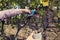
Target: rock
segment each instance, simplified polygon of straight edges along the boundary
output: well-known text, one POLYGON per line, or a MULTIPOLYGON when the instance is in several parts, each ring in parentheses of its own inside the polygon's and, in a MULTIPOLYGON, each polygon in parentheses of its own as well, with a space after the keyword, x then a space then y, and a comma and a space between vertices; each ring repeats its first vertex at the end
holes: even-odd
POLYGON ((36 35, 33 31, 31 34, 26 40, 42 40, 42 33, 40 32, 41 33, 36 33, 36 35))
POLYGON ((46 40, 60 40, 60 32, 58 32, 59 28, 47 28, 44 34, 46 35, 46 40))
POLYGON ((33 34, 33 38, 35 39, 42 40, 42 33, 40 32, 41 33, 33 34))
POLYGON ((60 40, 60 31, 59 33, 58 31, 57 36, 55 39, 56 40, 60 40))

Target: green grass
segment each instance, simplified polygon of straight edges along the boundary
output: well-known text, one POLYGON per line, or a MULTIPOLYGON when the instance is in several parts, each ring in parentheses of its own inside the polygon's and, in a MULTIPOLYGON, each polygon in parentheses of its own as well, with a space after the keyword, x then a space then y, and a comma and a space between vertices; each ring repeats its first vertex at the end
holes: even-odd
POLYGON ((60 28, 60 25, 58 24, 56 24, 56 28, 60 28))
POLYGON ((0 37, 0 40, 2 40, 2 37, 0 37))
POLYGON ((59 9, 58 16, 60 19, 60 11, 59 9))

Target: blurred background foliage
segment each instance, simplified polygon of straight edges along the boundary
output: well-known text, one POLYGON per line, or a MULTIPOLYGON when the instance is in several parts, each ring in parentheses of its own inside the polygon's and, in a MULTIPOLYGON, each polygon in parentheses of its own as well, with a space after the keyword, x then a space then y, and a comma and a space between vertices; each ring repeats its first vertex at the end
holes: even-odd
MULTIPOLYGON (((17 6, 16 5, 22 6, 20 7, 23 8, 28 5, 28 0, 0 0, 0 10, 12 8, 17 6)), ((35 8, 40 4, 40 0, 30 0, 30 7, 34 7, 35 8)), ((51 7, 52 6, 60 6, 60 1, 58 0, 49 0, 49 3, 51 7)), ((48 0, 41 0, 45 2, 48 1, 48 0)))
MULTIPOLYGON (((20 8, 25 8, 25 6, 31 5, 29 6, 32 10, 32 8, 37 8, 39 4, 40 6, 41 2, 42 1, 43 3, 41 4, 46 4, 47 6, 47 1, 49 5, 48 5, 52 10, 54 7, 58 7, 60 10, 60 0, 34 0, 30 0, 30 1, 29 5, 28 2, 29 0, 0 0, 0 10, 4 10, 14 8, 16 8, 16 6, 20 6, 20 8)), ((60 13, 59 15, 60 11, 58 14, 59 17, 60 13)))
MULTIPOLYGON (((39 4, 40 5, 41 3, 45 5, 46 4, 47 5, 47 1, 49 5, 48 5, 52 10, 54 7, 58 7, 60 9, 60 0, 30 0, 30 3, 28 4, 28 2, 29 0, 0 0, 0 10, 6 10, 6 9, 16 8, 17 6, 20 6, 20 8, 25 8, 25 6, 31 5, 29 6, 32 9, 32 8, 37 8, 39 4), (43 1, 41 2, 41 1, 43 1), (43 3, 42 2, 43 2, 43 3)), ((59 16, 59 14, 58 15, 59 16)), ((60 12, 59 13, 60 13, 60 12)))

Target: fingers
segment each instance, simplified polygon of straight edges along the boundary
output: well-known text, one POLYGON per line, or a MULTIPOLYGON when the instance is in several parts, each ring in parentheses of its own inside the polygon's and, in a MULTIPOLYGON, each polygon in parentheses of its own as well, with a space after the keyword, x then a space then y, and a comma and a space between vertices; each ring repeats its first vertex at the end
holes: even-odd
POLYGON ((21 9, 22 12, 26 13, 30 13, 30 10, 28 9, 21 9))

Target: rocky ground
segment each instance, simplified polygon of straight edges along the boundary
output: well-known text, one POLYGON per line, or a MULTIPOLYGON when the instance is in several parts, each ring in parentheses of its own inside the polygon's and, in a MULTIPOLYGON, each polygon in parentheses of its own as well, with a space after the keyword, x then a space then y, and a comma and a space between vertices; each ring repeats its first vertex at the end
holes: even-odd
POLYGON ((48 40, 60 40, 60 28, 46 28, 48 29, 44 32, 45 36, 45 39, 48 40))
MULTIPOLYGON (((43 40, 60 40, 60 28, 47 28, 43 33, 43 40)), ((19 31, 18 35, 18 39, 22 40, 25 39, 26 40, 32 32, 33 30, 27 26, 25 27, 24 27, 19 31)), ((4 30, 4 34, 5 32, 6 36, 10 37, 10 35, 14 35, 15 37, 17 30, 17 28, 15 24, 13 28, 12 29, 11 25, 5 25, 4 30)))

